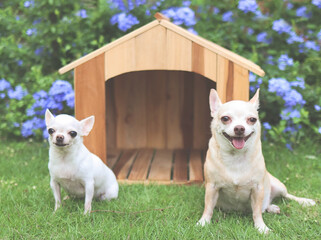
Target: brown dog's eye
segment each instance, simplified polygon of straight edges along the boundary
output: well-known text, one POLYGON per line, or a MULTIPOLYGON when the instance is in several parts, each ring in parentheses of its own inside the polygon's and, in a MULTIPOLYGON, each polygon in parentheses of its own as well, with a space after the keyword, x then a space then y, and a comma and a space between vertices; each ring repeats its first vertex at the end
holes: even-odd
POLYGON ((72 131, 68 133, 70 134, 70 136, 74 138, 77 136, 77 132, 73 131, 72 131))
POLYGON ((49 128, 48 131, 48 132, 51 136, 55 131, 53 128, 49 128))
POLYGON ((252 124, 256 123, 257 119, 253 117, 250 117, 248 120, 250 124, 252 124))
POLYGON ((225 124, 229 122, 230 121, 230 117, 226 116, 222 116, 224 117, 221 117, 221 121, 225 124))

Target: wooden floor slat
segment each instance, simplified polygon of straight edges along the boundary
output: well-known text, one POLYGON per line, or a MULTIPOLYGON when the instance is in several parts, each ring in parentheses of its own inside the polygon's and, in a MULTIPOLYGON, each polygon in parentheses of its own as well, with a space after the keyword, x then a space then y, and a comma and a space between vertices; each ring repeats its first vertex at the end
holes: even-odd
POLYGON ((192 150, 190 154, 189 167, 189 178, 190 182, 203 182, 203 172, 202 167, 203 169, 202 156, 202 152, 199 150, 192 150))
POLYGON ((147 179, 147 175, 150 164, 151 161, 154 153, 154 150, 150 149, 143 149, 141 150, 140 150, 133 164, 131 171, 129 175, 128 180, 132 180, 143 181, 147 179))
POLYGON ((187 171, 188 173, 187 167, 188 169, 187 158, 188 156, 187 151, 182 150, 179 150, 175 151, 174 167, 173 172, 173 181, 176 182, 180 183, 181 182, 186 182, 188 181, 187 177, 188 177, 187 171))
POLYGON ((171 180, 171 175, 173 152, 172 150, 157 150, 154 157, 153 161, 151 165, 150 172, 148 178, 148 180, 155 181, 166 182, 170 182, 171 180))
POLYGON ((122 180, 127 178, 129 171, 136 156, 137 152, 137 150, 124 150, 118 161, 115 166, 113 170, 117 178, 118 179, 122 180))
POLYGON ((121 150, 117 149, 108 149, 107 156, 107 166, 112 169, 117 161, 121 153, 121 150))

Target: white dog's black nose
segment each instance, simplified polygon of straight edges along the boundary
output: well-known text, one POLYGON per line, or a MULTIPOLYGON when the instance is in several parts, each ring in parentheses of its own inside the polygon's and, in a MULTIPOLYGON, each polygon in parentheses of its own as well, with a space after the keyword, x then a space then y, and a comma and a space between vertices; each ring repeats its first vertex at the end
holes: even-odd
POLYGON ((234 131, 236 135, 243 135, 245 131, 245 130, 244 126, 240 125, 236 125, 238 126, 235 126, 234 131))
POLYGON ((57 143, 62 143, 64 139, 64 136, 63 135, 60 135, 56 136, 56 139, 57 143))

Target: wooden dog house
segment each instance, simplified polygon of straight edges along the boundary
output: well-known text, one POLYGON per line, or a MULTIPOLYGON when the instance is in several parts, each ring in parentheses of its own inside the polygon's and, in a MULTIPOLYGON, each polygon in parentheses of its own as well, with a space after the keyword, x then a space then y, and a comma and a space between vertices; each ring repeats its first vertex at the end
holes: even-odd
POLYGON ((160 14, 155 14, 156 20, 61 68, 58 73, 62 74, 74 69, 75 105, 75 115, 77 119, 82 119, 91 115, 95 115, 95 125, 89 136, 84 139, 86 146, 112 168, 119 181, 134 182, 142 182, 155 181, 163 183, 178 183, 203 182, 203 164, 208 142, 210 135, 210 113, 208 101, 209 92, 211 88, 216 88, 222 101, 249 99, 249 70, 263 77, 264 72, 260 67, 248 60, 230 51, 191 33, 169 21, 160 14))

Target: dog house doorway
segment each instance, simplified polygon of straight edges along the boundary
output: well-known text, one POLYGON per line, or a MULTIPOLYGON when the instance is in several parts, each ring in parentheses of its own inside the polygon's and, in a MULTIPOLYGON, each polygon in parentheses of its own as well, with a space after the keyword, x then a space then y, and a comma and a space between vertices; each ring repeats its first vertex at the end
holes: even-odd
POLYGON ((156 70, 154 71, 139 71, 122 74, 106 81, 107 159, 107 163, 113 170, 119 181, 134 182, 145 182, 154 181, 164 183, 184 183, 203 182, 203 165, 210 133, 210 124, 211 120, 208 99, 210 89, 216 87, 216 83, 194 72, 156 70))

